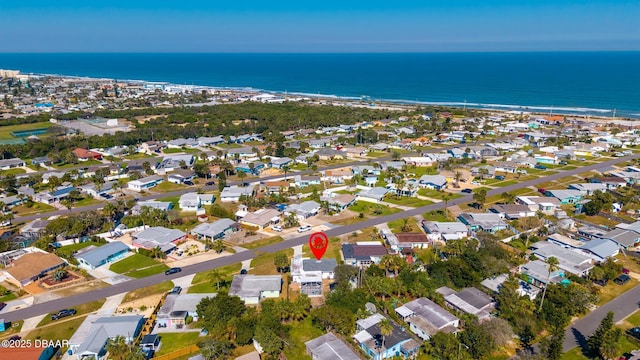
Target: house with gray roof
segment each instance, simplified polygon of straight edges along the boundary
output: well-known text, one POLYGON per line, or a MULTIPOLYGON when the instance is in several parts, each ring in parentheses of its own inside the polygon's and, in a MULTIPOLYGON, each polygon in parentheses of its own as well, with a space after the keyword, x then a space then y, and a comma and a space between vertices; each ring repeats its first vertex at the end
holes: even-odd
POLYGON ((78 260, 80 267, 91 270, 101 266, 107 264, 123 259, 130 249, 127 245, 119 241, 114 241, 98 247, 92 246, 83 249, 73 256, 78 260))
POLYGON ((418 186, 422 188, 432 189, 439 190, 446 188, 447 182, 446 178, 441 175, 422 175, 418 181, 418 186))
POLYGON ((609 239, 604 239, 598 238, 585 242, 581 247, 577 249, 589 256, 597 263, 605 261, 606 259, 614 257, 618 255, 620 250, 618 245, 613 241, 609 239))
POLYGON ((223 237, 237 230, 238 225, 235 221, 226 218, 222 218, 212 223, 201 223, 191 230, 191 234, 196 236, 199 239, 206 239, 215 240, 223 237))
POLYGON ((336 259, 328 258, 319 260, 306 258, 302 258, 302 256, 297 256, 292 259, 291 268, 291 274, 294 283, 300 284, 301 292, 311 297, 316 296, 322 296, 322 286, 323 280, 329 280, 334 279, 334 272, 337 265, 336 259))
POLYGON ((508 220, 513 220, 526 217, 531 217, 536 216, 536 212, 531 210, 527 205, 519 204, 495 204, 488 210, 491 212, 499 215, 504 218, 508 220))
POLYGON ((306 350, 307 354, 314 360, 347 360, 360 359, 361 357, 350 349, 345 343, 345 342, 339 339, 332 333, 328 333, 321 336, 305 342, 306 350))
POLYGON ((106 349, 109 339, 113 339, 119 336, 124 336, 126 344, 132 344, 142 329, 144 324, 144 317, 140 315, 129 315, 127 316, 121 316, 101 317, 94 321, 85 339, 79 344, 70 344, 70 349, 77 359, 81 360, 89 358, 100 359, 104 357, 106 353, 106 349))
POLYGON ((606 239, 613 240, 620 248, 626 249, 637 246, 640 241, 640 235, 638 232, 631 230, 626 230, 629 229, 633 229, 630 227, 626 229, 621 228, 617 228, 613 230, 602 235, 601 238, 606 239))
POLYGON ((403 305, 395 309, 400 318, 409 324, 411 331, 424 341, 428 341, 432 336, 441 331, 452 333, 456 333, 460 323, 458 318, 427 298, 419 298, 403 305))
POLYGON ((263 298, 279 298, 282 287, 282 277, 279 275, 259 275, 248 274, 244 275, 235 275, 232 281, 229 291, 229 296, 238 296, 246 304, 258 304, 263 298))
POLYGON ((578 190, 546 190, 544 195, 549 197, 553 197, 559 200, 563 204, 575 204, 583 200, 583 193, 578 190))
POLYGON ((249 226, 258 228, 258 230, 262 230, 272 224, 275 224, 281 221, 280 220, 281 212, 275 209, 260 209, 254 212, 248 213, 244 216, 238 221, 241 224, 249 226))
POLYGON ((362 268, 370 266, 372 264, 379 264, 382 257, 388 253, 387 248, 377 241, 367 241, 363 242, 359 242, 354 244, 342 244, 342 256, 345 264, 362 268))
POLYGON ((290 166, 293 162, 292 158, 286 157, 280 157, 282 158, 275 157, 271 157, 269 161, 268 166, 272 168, 281 169, 286 166, 290 166))
POLYGON ((147 207, 153 209, 158 209, 163 211, 167 211, 173 208, 173 202, 162 201, 150 200, 142 201, 137 202, 135 206, 131 210, 132 215, 139 215, 143 207, 147 207))
POLYGON ((436 292, 440 293, 444 298, 448 306, 468 314, 477 316, 480 321, 489 320, 491 311, 495 308, 495 303, 492 298, 480 290, 473 287, 465 288, 458 292, 445 286, 437 289, 436 292))
POLYGON ((305 201, 299 204, 292 204, 287 207, 285 211, 285 215, 288 215, 292 213, 297 217, 300 222, 312 216, 317 215, 320 209, 320 204, 314 201, 305 201))
POLYGON ((248 196, 250 197, 254 195, 254 187, 252 186, 243 187, 235 186, 228 186, 223 189, 220 195, 220 202, 238 202, 241 196, 248 196))
POLYGON ((606 192, 607 188, 607 185, 602 183, 577 183, 573 184, 569 184, 568 189, 580 191, 581 195, 587 196, 591 195, 596 191, 606 192))
POLYGON ((194 294, 190 293, 188 294, 168 294, 165 299, 157 314, 156 322, 158 327, 170 329, 181 329, 185 327, 187 317, 192 317, 193 321, 198 321, 199 317, 197 311, 197 306, 202 299, 215 297, 216 293, 200 293, 194 294))
POLYGON ((0 170, 8 170, 14 168, 22 167, 26 166, 25 162, 22 160, 18 158, 12 158, 8 159, 0 159, 0 170))
POLYGON ((520 266, 518 271, 528 277, 528 283, 538 287, 543 288, 547 283, 566 284, 571 282, 565 277, 565 273, 563 269, 559 269, 552 272, 549 271, 549 267, 547 263, 541 260, 534 260, 520 266))
POLYGON ((132 245, 137 248, 141 248, 149 250, 159 247, 164 252, 167 254, 174 250, 177 244, 186 238, 186 234, 180 230, 167 228, 157 226, 159 227, 150 227, 134 235, 133 238, 132 245))
POLYGON ((365 201, 369 202, 378 203, 383 202, 384 198, 389 191, 389 189, 381 187, 375 187, 365 190, 363 190, 356 194, 356 199, 361 201, 365 201))
POLYGON ((531 245, 534 254, 539 258, 545 261, 551 257, 555 257, 559 263, 559 268, 569 273, 582 277, 586 276, 594 266, 590 257, 571 250, 547 241, 540 241, 531 245))
POLYGON ((493 233, 502 230, 507 229, 508 225, 507 223, 500 215, 492 213, 463 213, 458 216, 458 218, 461 222, 468 226, 471 231, 483 231, 493 233))

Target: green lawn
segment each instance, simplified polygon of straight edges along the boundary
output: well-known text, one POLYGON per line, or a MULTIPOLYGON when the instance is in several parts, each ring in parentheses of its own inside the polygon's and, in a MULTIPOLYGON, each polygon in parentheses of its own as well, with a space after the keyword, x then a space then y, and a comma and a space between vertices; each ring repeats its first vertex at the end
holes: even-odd
POLYGON ((442 222, 446 222, 455 221, 455 219, 450 218, 452 214, 448 214, 449 218, 446 216, 444 210, 434 210, 436 211, 432 211, 424 213, 423 216, 424 219, 429 221, 442 222))
POLYGON ((357 201, 348 209, 356 212, 363 213, 367 216, 385 216, 402 211, 400 209, 392 208, 384 205, 371 203, 363 201, 357 201))
POLYGON ((72 207, 82 207, 91 205, 95 204, 100 203, 100 200, 94 198, 89 196, 87 196, 80 200, 73 203, 72 207))
POLYGON ((127 293, 122 302, 125 303, 144 298, 153 295, 165 293, 171 290, 174 286, 173 281, 167 281, 158 284, 134 290, 127 293))
POLYGON ((134 254, 111 265, 109 269, 114 272, 136 278, 140 278, 161 273, 168 269, 168 266, 164 265, 153 259, 140 254, 134 254))
MULTIPOLYGON (((630 339, 624 334, 617 343, 617 347, 619 355, 628 354, 632 351, 638 349, 639 345, 635 340, 630 339)), ((562 355, 561 360, 577 360, 590 359, 584 355, 581 347, 577 347, 562 355)))
POLYGON ((132 160, 136 160, 141 159, 152 158, 156 156, 154 155, 150 155, 143 153, 135 153, 135 154, 123 156, 125 159, 132 160))
POLYGON ((437 168, 435 167, 418 167, 408 166, 406 171, 407 175, 407 176, 412 177, 418 179, 424 175, 437 175, 439 172, 437 168))
POLYGON ((202 151, 198 149, 188 148, 182 149, 172 148, 168 148, 163 150, 163 153, 166 154, 186 153, 189 154, 189 153, 193 154, 194 153, 198 153, 202 151))
POLYGON ((493 186, 500 187, 508 186, 511 185, 516 184, 520 181, 514 180, 506 180, 508 181, 504 181, 493 184, 493 186))
POLYGON ((5 170, 1 170, 0 172, 0 176, 16 175, 25 174, 26 172, 27 171, 21 168, 13 168, 11 169, 5 170))
POLYGON ((4 302, 16 299, 17 297, 14 293, 0 285, 0 302, 4 302))
POLYGON ((152 191, 157 192, 170 192, 185 189, 186 187, 185 185, 172 183, 167 181, 163 181, 156 186, 152 188, 152 191))
MULTIPOLYGON (((32 130, 36 129, 40 129, 49 128, 55 124, 48 122, 38 122, 40 123, 22 124, 18 125, 0 126, 0 140, 17 139, 10 132, 17 131, 32 130)), ((39 137, 47 134, 40 134, 39 137)))
POLYGON ((239 262, 235 264, 226 266, 221 268, 198 273, 195 275, 192 281, 192 286, 189 286, 188 293, 216 293, 219 292, 218 285, 222 286, 222 280, 230 284, 234 275, 238 273, 241 269, 241 265, 239 262))
MULTIPOLYGON (((253 258, 251 262, 251 268, 248 272, 252 274, 263 275, 275 275, 279 274, 274 263, 274 259, 277 253, 263 253, 253 258)), ((290 248, 282 251, 290 258, 293 256, 293 249, 290 248)))
POLYGON ((449 200, 451 200, 457 198, 462 197, 463 196, 457 193, 451 193, 443 191, 440 191, 432 189, 420 189, 419 191, 418 189, 418 194, 422 196, 443 200, 445 196, 449 196, 449 200))
MULTIPOLYGON (((388 225, 392 232, 396 233, 401 232, 405 232, 401 229, 404 223, 404 219, 398 219, 400 220, 395 220, 388 223, 388 225)), ((416 219, 413 217, 409 217, 407 222, 407 227, 408 225, 411 229, 407 232, 419 232, 421 231, 416 219)))
POLYGON ((287 346, 284 347, 284 353, 288 359, 311 359, 311 357, 306 354, 306 349, 305 342, 320 336, 325 332, 312 325, 311 317, 304 318, 304 320, 287 325, 289 329, 287 346))
POLYGON ((179 202, 180 196, 178 195, 174 196, 162 198, 159 198, 158 201, 162 201, 171 202, 173 205, 173 209, 179 209, 179 202))
MULTIPOLYGON (((83 315, 99 310, 102 306, 105 303, 106 299, 98 300, 82 304, 73 308, 78 312, 74 317, 83 315)), ((52 320, 49 313, 38 325, 38 327, 44 326, 51 323, 62 321, 60 320, 52 320)), ((68 318, 63 318, 66 319, 68 318)))
POLYGON ((405 206, 416 207, 420 207, 428 205, 435 203, 434 202, 411 197, 402 197, 398 199, 395 195, 390 195, 384 198, 384 202, 405 206))
POLYGON ((155 357, 173 352, 198 343, 201 340, 199 336, 199 332, 186 332, 182 333, 160 333, 161 346, 159 351, 155 355, 155 357))
POLYGON ((77 331, 79 327, 86 318, 86 314, 85 316, 74 317, 69 320, 63 319, 44 327, 39 327, 28 333, 24 338, 28 340, 42 339, 51 340, 69 340, 73 334, 77 331))
MULTIPOLYGON (((329 238, 329 244, 323 258, 332 258, 336 259, 340 263, 341 261, 341 254, 340 256, 341 248, 341 242, 339 238, 329 238)), ((303 254, 305 257, 314 258, 314 256, 310 249, 310 246, 307 244, 303 244, 303 254)))
POLYGON ((381 151, 371 151, 367 153, 366 156, 371 157, 378 158, 390 156, 390 153, 381 151))
POLYGON ((54 211, 55 209, 54 207, 47 204, 40 203, 34 202, 32 206, 30 207, 23 205, 16 206, 12 208, 12 212, 18 215, 26 215, 54 211))
POLYGON ((85 161, 79 162, 77 164, 71 163, 67 163, 60 165, 56 165, 58 164, 52 165, 56 168, 61 169, 71 168, 81 166, 90 167, 88 166, 102 165, 103 163, 97 160, 89 160, 85 161))

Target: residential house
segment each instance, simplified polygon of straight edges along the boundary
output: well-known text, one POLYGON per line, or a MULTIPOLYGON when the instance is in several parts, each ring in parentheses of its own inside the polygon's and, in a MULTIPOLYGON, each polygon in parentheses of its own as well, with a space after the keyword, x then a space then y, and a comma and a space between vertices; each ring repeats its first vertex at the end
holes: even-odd
POLYGON ((493 233, 498 231, 507 229, 508 225, 505 220, 503 220, 501 216, 497 214, 489 213, 463 213, 458 216, 458 218, 461 222, 468 226, 470 230, 475 232, 479 231, 483 231, 493 233))
POLYGON ((22 288, 43 277, 57 269, 67 265, 67 263, 56 255, 39 250, 32 251, 22 251, 22 255, 18 257, 13 257, 3 270, 6 280, 16 286, 22 288))
POLYGON ((246 304, 258 304, 262 298, 279 298, 282 287, 282 277, 279 275, 257 275, 247 274, 245 275, 235 275, 232 281, 229 291, 229 296, 238 296, 246 304))
POLYGON ((214 137, 201 137, 197 138, 198 145, 201 146, 213 146, 221 144, 225 142, 224 138, 221 136, 218 136, 214 137))
POLYGON ((294 214, 299 221, 303 221, 309 217, 317 215, 321 207, 320 204, 314 201, 305 201, 299 204, 292 204, 287 207, 285 211, 285 216, 289 216, 290 214, 294 214))
POLYGON ((368 174, 375 175, 379 175, 380 173, 380 169, 372 166, 370 165, 359 165, 355 166, 352 166, 351 169, 353 175, 370 175, 368 174))
POLYGON ((490 165, 482 165, 480 166, 471 168, 471 175, 475 177, 486 178, 492 178, 495 176, 495 172, 497 171, 495 167, 490 165))
POLYGON ((90 329, 81 343, 77 343, 70 338, 70 352, 76 355, 77 360, 90 359, 102 359, 105 357, 109 340, 120 336, 124 337, 126 344, 132 344, 141 332, 145 322, 144 317, 140 315, 130 315, 126 316, 120 316, 100 317, 92 323, 90 329))
POLYGON ((307 176, 295 175, 294 178, 294 185, 298 188, 303 188, 309 186, 315 185, 319 185, 321 184, 321 180, 320 176, 307 176))
POLYGON ((98 160, 102 160, 102 154, 101 154, 97 152, 81 148, 77 148, 72 151, 72 152, 78 159, 79 161, 98 160))
POLYGON ((349 166, 344 168, 325 170, 321 172, 322 174, 321 181, 327 181, 332 184, 343 184, 346 180, 350 180, 353 176, 352 170, 349 166))
POLYGON ((272 224, 276 224, 280 222, 281 212, 275 209, 260 209, 252 213, 248 213, 239 220, 238 221, 240 224, 248 226, 253 228, 257 228, 257 230, 262 230, 272 224))
POLYGON ((359 201, 363 201, 375 203, 381 203, 386 195, 390 191, 386 188, 379 187, 376 187, 365 190, 363 190, 356 194, 356 199, 359 201))
POLYGON ((241 162, 235 166, 235 171, 238 172, 243 172, 247 174, 252 174, 256 175, 261 173, 266 167, 267 166, 263 163, 258 161, 254 161, 250 162, 241 162))
POLYGON ((387 161, 381 163, 381 168, 386 171, 387 171, 392 168, 397 170, 401 170, 407 165, 402 161, 387 161))
POLYGON ((550 272, 549 269, 549 265, 545 262, 541 260, 534 260, 520 266, 519 271, 528 277, 528 283, 538 287, 543 288, 547 283, 565 284, 569 283, 569 280, 565 278, 564 270, 560 269, 550 272))
POLYGON ((8 170, 14 168, 22 167, 26 166, 26 163, 22 160, 18 158, 11 158, 7 159, 0 159, 0 170, 8 170))
POLYGON ((136 180, 129 181, 127 184, 127 188, 134 191, 140 192, 145 191, 152 188, 156 186, 164 180, 161 176, 155 175, 150 176, 146 177, 136 180))
POLYGON ((148 228, 138 233, 133 235, 132 245, 137 248, 142 248, 147 250, 151 250, 157 247, 161 249, 166 254, 167 254, 174 250, 177 244, 185 240, 187 234, 179 230, 157 226, 148 228))
POLYGON ((25 224, 20 230, 20 234, 30 239, 35 240, 39 239, 46 232, 46 228, 50 221, 41 219, 37 219, 32 221, 25 224))
POLYGON ((537 163, 542 164, 547 164, 551 165, 559 163, 558 162, 558 158, 556 155, 552 154, 535 154, 534 157, 537 163))
POLYGON ((346 154, 347 158, 350 158, 363 157, 367 155, 368 151, 365 147, 359 146, 355 147, 347 147, 342 149, 346 154))
POLYGON ((616 189, 618 188, 627 186, 627 182, 623 179, 618 177, 613 176, 610 176, 606 177, 601 177, 591 178, 590 181, 592 183, 596 183, 605 184, 607 190, 608 189, 616 189))
POLYGON ((561 204, 560 200, 552 197, 530 196, 516 196, 516 203, 520 204, 527 205, 531 211, 537 212, 539 211, 546 215, 554 215, 556 210, 560 209, 561 204))
POLYGON ((568 188, 572 190, 576 190, 580 192, 584 196, 590 196, 596 191, 606 192, 607 188, 607 184, 597 183, 575 183, 570 185, 569 183, 568 188))
POLYGON ((10 208, 19 205, 23 203, 27 200, 26 196, 21 196, 17 195, 9 196, 0 195, 0 203, 4 204, 5 207, 10 208))
POLYGON ((488 210, 508 220, 513 220, 526 217, 532 217, 536 215, 536 212, 530 209, 529 206, 520 204, 497 204, 493 206, 488 210))
POLYGON ((275 157, 271 157, 269 161, 268 166, 272 168, 281 169, 286 166, 290 166, 293 162, 292 158, 286 157, 279 158, 275 157))
POLYGON ((614 242, 621 248, 625 250, 637 246, 640 241, 640 235, 638 232, 621 228, 617 228, 604 234, 601 238, 610 240, 614 242))
POLYGON ((250 197, 254 196, 254 187, 252 186, 245 187, 233 186, 226 186, 222 191, 220 195, 220 202, 238 202, 241 196, 245 196, 250 197))
POLYGON ((593 259, 596 263, 600 263, 614 257, 618 255, 620 250, 618 244, 611 240, 607 239, 595 239, 587 242, 579 248, 582 252, 593 259))
POLYGON ((52 204, 61 201, 69 196, 72 191, 77 189, 70 183, 66 182, 59 186, 53 191, 43 191, 34 195, 33 197, 33 201, 42 203, 47 204, 52 204))
POLYGON ((199 316, 197 312, 197 306, 204 298, 212 298, 217 295, 214 293, 202 293, 194 294, 190 293, 188 294, 168 294, 157 313, 156 322, 156 326, 159 328, 177 330, 184 329, 187 322, 187 318, 191 317, 192 321, 198 322, 199 316))
MULTIPOLYGON (((340 194, 336 196, 330 196, 321 200, 327 201, 330 208, 335 211, 340 212, 346 209, 355 203, 356 199, 355 195, 349 194, 340 194)), ((333 192, 331 195, 335 195, 333 192)))
POLYGON ((575 204, 583 200, 583 195, 581 191, 575 190, 546 190, 544 195, 548 197, 553 197, 559 200, 563 204, 575 204))
POLYGON ((422 175, 418 181, 418 187, 439 190, 446 188, 447 182, 446 176, 438 175, 422 175))
POLYGON ((512 174, 517 172, 518 168, 518 164, 514 162, 495 162, 494 165, 495 172, 512 173, 512 174))
POLYGON ((590 257, 557 245, 547 241, 539 241, 530 246, 533 250, 533 254, 545 261, 551 257, 554 257, 558 260, 560 269, 580 277, 585 277, 594 266, 590 257))
POLYGON ((419 298, 394 309, 400 318, 410 325, 410 330, 422 340, 427 341, 434 335, 439 332, 452 333, 456 333, 461 321, 456 317, 432 301, 426 298, 419 298))
POLYGON ((318 150, 313 153, 313 155, 317 155, 320 160, 338 160, 345 159, 346 157, 346 152, 341 150, 338 150, 330 148, 323 148, 319 150, 318 150))
POLYGON ((305 342, 306 350, 307 354, 314 360, 345 360, 360 359, 360 356, 352 351, 350 347, 343 341, 338 338, 332 333, 328 333, 321 336, 305 342))
POLYGON ((146 201, 141 201, 137 202, 131 210, 131 215, 139 215, 143 207, 146 207, 152 209, 158 209, 163 211, 167 211, 173 208, 173 202, 163 201, 148 200, 146 201))
POLYGON ((119 241, 114 241, 98 247, 92 245, 83 249, 74 255, 79 264, 80 267, 88 270, 92 270, 104 265, 123 259, 130 249, 127 245, 119 241))
POLYGON ((356 322, 357 326, 356 333, 353 337, 356 342, 365 353, 373 360, 380 360, 393 357, 409 358, 413 358, 417 356, 421 344, 404 331, 399 325, 392 320, 388 320, 392 327, 392 333, 386 336, 382 335, 380 329, 380 322, 386 319, 383 315, 376 313, 364 319, 361 319, 356 322))
POLYGON ((190 154, 175 154, 173 155, 165 156, 161 162, 157 165, 156 172, 161 175, 180 169, 187 169, 192 168, 195 163, 195 157, 190 154))
POLYGON ((462 149, 455 147, 457 148, 452 148, 447 150, 446 152, 451 155, 454 159, 460 159, 467 156, 466 152, 462 149))
POLYGON ((176 170, 167 176, 167 181, 168 181, 175 184, 182 184, 186 182, 187 181, 193 181, 194 177, 196 176, 194 171, 190 170, 186 170, 180 169, 176 170))
POLYGON ((192 192, 189 193, 186 193, 180 196, 179 201, 179 206, 182 211, 191 211, 196 212, 202 208, 202 206, 211 205, 215 202, 215 196, 212 194, 203 194, 192 192))
POLYGON ((583 241, 577 240, 567 236, 557 233, 548 235, 546 240, 551 243, 571 250, 575 250, 581 248, 585 244, 583 241))
POLYGON ((398 251, 402 252, 405 249, 423 249, 428 247, 431 242, 425 234, 420 232, 413 232, 411 233, 396 233, 395 236, 397 238, 398 246, 398 251))
POLYGON ((226 157, 229 159, 234 159, 238 158, 241 159, 250 158, 254 158, 258 155, 256 151, 254 151, 252 147, 248 147, 244 146, 246 147, 236 148, 232 148, 228 150, 227 151, 226 157))
POLYGON ((281 192, 285 193, 289 191, 289 186, 290 188, 291 184, 289 181, 266 181, 264 184, 265 189, 267 193, 274 194, 280 194, 281 192))
POLYGON ((372 264, 379 264, 382 257, 387 254, 387 250, 380 242, 374 241, 368 241, 366 242, 358 242, 354 244, 342 244, 342 255, 344 263, 348 265, 355 266, 360 268, 367 267, 372 264))
POLYGON ((469 230, 465 224, 460 222, 438 222, 423 220, 421 224, 427 235, 427 238, 432 241, 439 241, 458 240, 463 239, 469 236, 469 230))
POLYGON ((90 195, 92 198, 106 197, 114 192, 114 185, 118 183, 115 181, 108 181, 98 186, 94 183, 90 183, 79 187, 80 191, 90 195))
POLYGON ((234 221, 226 218, 222 218, 211 223, 202 223, 198 225, 190 231, 191 234, 196 236, 198 239, 203 240, 209 239, 210 240, 216 240, 236 231, 239 225, 234 221))
POLYGON ((489 320, 491 311, 495 308, 496 304, 492 298, 477 288, 471 287, 465 288, 458 292, 445 286, 437 289, 436 291, 444 297, 446 304, 450 307, 467 314, 477 316, 480 321, 489 320))
POLYGON ((433 166, 435 161, 430 157, 424 156, 421 156, 417 157, 403 157, 403 161, 408 165, 420 167, 428 167, 433 166))
POLYGON ((291 275, 294 283, 300 284, 300 292, 306 294, 311 297, 318 296, 322 296, 322 280, 334 280, 334 272, 337 265, 336 259, 329 258, 318 260, 306 258, 302 258, 301 256, 297 256, 292 259, 291 271, 291 275))
POLYGON ((167 146, 163 143, 158 141, 149 141, 141 143, 138 147, 137 150, 138 153, 143 153, 149 155, 153 155, 157 153, 160 153, 162 149, 163 149, 167 146))
MULTIPOLYGON (((500 292, 503 283, 509 278, 509 274, 502 274, 483 280, 480 284, 497 294, 500 292)), ((535 299, 541 290, 537 287, 530 284, 522 280, 518 280, 519 284, 518 288, 515 292, 520 296, 528 296, 531 300, 535 299)))
POLYGON ((188 147, 191 148, 196 147, 200 144, 199 143, 196 139, 190 138, 184 139, 186 138, 177 138, 179 139, 174 139, 167 142, 167 147, 170 148, 175 149, 179 149, 188 147))

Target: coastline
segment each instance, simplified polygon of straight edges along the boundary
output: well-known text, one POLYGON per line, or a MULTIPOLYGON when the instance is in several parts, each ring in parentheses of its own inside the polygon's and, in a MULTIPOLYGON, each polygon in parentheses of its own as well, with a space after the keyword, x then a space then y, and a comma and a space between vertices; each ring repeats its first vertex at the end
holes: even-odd
POLYGON ((277 96, 289 101, 294 101, 302 99, 320 101, 321 104, 332 100, 332 105, 362 107, 377 109, 384 109, 400 111, 425 106, 439 106, 459 109, 464 108, 488 111, 498 113, 520 112, 524 114, 540 116, 558 115, 596 120, 640 121, 640 113, 630 113, 631 116, 613 116, 615 110, 584 107, 574 107, 543 105, 497 104, 489 104, 474 102, 444 101, 428 101, 397 99, 373 99, 366 95, 358 97, 335 94, 330 94, 299 92, 292 92, 249 87, 233 87, 174 83, 167 81, 153 81, 138 79, 115 79, 104 77, 97 77, 43 73, 19 73, 24 76, 48 77, 86 81, 139 84, 143 85, 161 85, 181 87, 188 89, 193 89, 215 91, 229 91, 247 95, 267 94, 277 96))

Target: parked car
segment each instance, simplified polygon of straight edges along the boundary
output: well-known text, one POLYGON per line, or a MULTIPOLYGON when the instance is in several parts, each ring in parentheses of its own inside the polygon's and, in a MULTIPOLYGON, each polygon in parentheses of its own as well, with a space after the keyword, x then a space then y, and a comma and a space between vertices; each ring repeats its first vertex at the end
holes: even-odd
POLYGON ((51 320, 55 320, 70 316, 74 315, 77 313, 75 309, 64 309, 55 314, 51 314, 51 320))
POLYGON ((195 184, 191 181, 187 181, 189 180, 185 181, 182 183, 188 186, 194 186, 195 184))
POLYGON ((215 182, 214 181, 210 181, 205 184, 207 186, 211 186, 215 185, 215 182))
POLYGON ((13 335, 15 336, 11 336, 8 340, 12 341, 16 341, 21 340, 21 336, 17 335, 13 335))
POLYGON ((245 269, 241 269, 240 274, 241 275, 245 275, 247 274, 247 270, 245 269))
POLYGON ((300 233, 304 232, 309 231, 311 230, 311 226, 307 225, 301 227, 296 230, 300 233))
POLYGON ((629 282, 631 278, 629 277, 631 276, 624 274, 622 274, 612 281, 615 281, 613 282, 619 285, 623 285, 629 282))
POLYGON ((543 194, 547 191, 546 190, 545 188, 539 188, 538 191, 539 192, 543 194))
POLYGON ((182 290, 183 289, 179 286, 175 286, 170 292, 172 294, 180 294, 182 290))
POLYGON ((560 161, 559 164, 562 165, 568 165, 568 162, 563 160, 564 161, 560 161))
POLYGON ((505 180, 505 176, 501 175, 495 176, 495 179, 498 180, 502 181, 505 180))
POLYGON ((538 164, 539 165, 535 165, 534 168, 537 169, 542 170, 546 170, 547 168, 546 166, 538 164))
POLYGON ((527 170, 523 169, 520 169, 516 171, 518 172, 516 173, 521 174, 528 174, 527 170))
POLYGON ((169 275, 181 272, 182 269, 179 267, 173 267, 165 271, 165 275, 169 275))
POLYGON ((2 302, 0 302, 0 310, 2 310, 6 305, 6 303, 2 302))
POLYGON ((282 232, 283 230, 284 229, 280 226, 278 225, 275 225, 271 226, 272 230, 276 231, 277 232, 282 232))
POLYGON ((472 193, 472 189, 464 189, 460 192, 470 194, 472 193))
POLYGON ((640 340, 640 326, 638 326, 627 330, 627 334, 628 334, 633 337, 637 340, 640 340))
POLYGON ((628 275, 629 273, 630 275, 630 270, 626 268, 622 268, 621 272, 624 274, 628 275))

